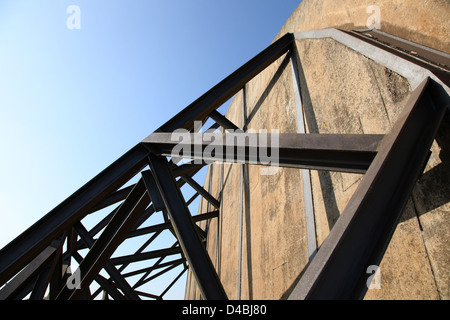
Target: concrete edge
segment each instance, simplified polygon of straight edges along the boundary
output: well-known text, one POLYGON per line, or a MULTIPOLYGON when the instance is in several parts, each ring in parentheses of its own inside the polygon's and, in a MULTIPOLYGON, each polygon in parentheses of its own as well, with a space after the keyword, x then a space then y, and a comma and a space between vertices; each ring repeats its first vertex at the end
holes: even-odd
POLYGON ((450 96, 450 88, 446 86, 443 82, 430 71, 411 62, 387 52, 377 47, 365 42, 334 28, 329 28, 317 30, 294 33, 295 39, 314 39, 331 38, 336 41, 365 56, 383 66, 390 69, 399 74, 408 80, 411 86, 411 91, 417 88, 422 81, 427 77, 429 77, 439 83, 450 96))

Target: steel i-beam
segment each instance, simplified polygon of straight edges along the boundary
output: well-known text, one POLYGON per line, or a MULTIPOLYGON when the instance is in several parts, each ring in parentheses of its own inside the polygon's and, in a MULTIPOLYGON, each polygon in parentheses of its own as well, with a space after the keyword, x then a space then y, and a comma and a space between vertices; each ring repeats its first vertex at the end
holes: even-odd
POLYGON ((381 142, 380 150, 351 199, 315 257, 290 295, 290 299, 361 299, 367 290, 367 268, 371 265, 378 265, 388 245, 400 216, 417 179, 422 172, 428 158, 431 145, 447 108, 450 103, 448 96, 442 87, 428 77, 412 94, 402 114, 390 133, 381 142))
POLYGON ((189 263, 191 269, 197 280, 197 283, 205 299, 221 300, 228 299, 209 256, 198 234, 194 223, 181 193, 177 186, 170 169, 167 159, 164 157, 160 157, 150 154, 148 158, 152 173, 159 189, 169 215, 170 219, 184 254, 189 263))

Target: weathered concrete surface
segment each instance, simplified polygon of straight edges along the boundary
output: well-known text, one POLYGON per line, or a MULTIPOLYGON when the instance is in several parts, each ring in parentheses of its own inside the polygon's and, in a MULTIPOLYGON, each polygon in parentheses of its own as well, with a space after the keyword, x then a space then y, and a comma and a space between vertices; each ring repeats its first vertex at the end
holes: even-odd
MULTIPOLYGON (((259 166, 214 163, 204 187, 221 200, 220 217, 209 222, 207 249, 230 299, 278 299, 286 297, 308 262, 301 170, 280 168, 274 175, 262 175, 259 166), (242 248, 239 247, 240 227, 242 231, 242 248)), ((303 103, 307 132, 324 133, 388 133, 412 92, 407 79, 344 46, 331 39, 305 39, 296 41, 301 64, 300 72, 304 77, 307 96, 303 103)), ((450 156, 449 151, 450 129, 444 124, 432 148, 433 152, 423 175, 417 183, 380 266, 381 274, 381 289, 368 290, 365 299, 449 299, 450 223, 450 156)), ((242 91, 234 97, 226 116, 237 125, 251 129, 277 129, 281 132, 297 132, 297 122, 292 83, 290 60, 282 57, 245 86, 245 98, 242 91)), ((381 10, 382 29, 392 34, 448 52, 448 30, 449 6, 447 1, 376 1, 381 10)), ((373 1, 310 1, 304 0, 281 30, 277 38, 287 32, 297 32, 335 26, 351 29, 364 28, 368 15, 365 10, 373 1)), ((315 218, 317 243, 320 247, 361 180, 363 175, 318 171, 311 171, 311 179, 315 218)), ((190 275, 186 296, 190 299, 200 299, 200 294, 190 275)), ((209 212, 207 201, 202 200, 198 213, 209 212)), ((200 224, 205 230, 207 221, 200 224)))
MULTIPOLYGON (((313 133, 351 133, 364 134, 387 133, 390 129, 409 94, 409 85, 407 80, 331 39, 306 39, 301 41, 297 39, 297 45, 303 71, 308 88, 310 103, 304 102, 305 115, 308 132, 313 133)), ((315 201, 315 212, 317 219, 317 229, 318 243, 322 243, 357 187, 363 175, 321 171, 312 173, 315 201)))
POLYGON ((437 137, 432 147, 432 154, 423 175, 418 181, 413 192, 412 197, 422 233, 421 233, 434 276, 439 294, 442 299, 450 299, 450 203, 450 125, 444 122, 439 131, 437 137))
POLYGON ((425 1, 409 0, 340 0, 336 1, 330 0, 319 1, 309 0, 303 0, 279 33, 278 37, 288 32, 296 32, 321 29, 332 27, 344 29, 365 29, 367 20, 372 13, 367 13, 367 8, 371 5, 376 5, 380 8, 381 24, 381 30, 405 39, 419 43, 450 54, 450 45, 448 38, 450 31, 450 4, 448 0, 429 0, 425 1))

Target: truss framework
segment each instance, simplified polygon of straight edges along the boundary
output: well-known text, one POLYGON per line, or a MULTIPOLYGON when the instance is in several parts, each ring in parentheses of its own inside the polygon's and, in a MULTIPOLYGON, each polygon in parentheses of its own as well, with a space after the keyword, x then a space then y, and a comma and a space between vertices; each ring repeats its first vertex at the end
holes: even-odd
MULTIPOLYGON (((205 123, 209 117, 215 121, 213 128, 223 127, 225 133, 217 133, 223 146, 227 146, 227 130, 239 128, 216 110, 238 92, 249 81, 277 59, 287 54, 296 60, 295 35, 286 34, 191 104, 95 177, 6 246, 0 252, 0 299, 94 299, 103 293, 104 298, 123 299, 162 298, 186 270, 190 268, 205 299, 228 299, 224 289, 205 248, 206 232, 197 226, 197 221, 218 218, 221 203, 192 178, 207 164, 206 159, 177 165, 169 156, 176 143, 171 138, 172 131, 182 128, 200 136, 200 140, 192 138, 192 150, 204 151, 209 142, 204 134, 194 133, 194 121, 205 123), (161 293, 142 291, 142 287, 154 279, 177 268, 179 272, 161 293), (144 235, 146 241, 131 255, 113 255, 124 241, 144 235), (188 205, 199 195, 206 199, 215 210, 191 217, 188 205), (175 238, 173 244, 156 250, 145 250, 164 232, 171 232, 175 238), (189 184, 196 192, 187 202, 180 187, 189 184), (162 214, 164 223, 145 225, 154 214, 162 214), (74 289, 71 285, 71 278, 80 271, 80 288, 74 289), (100 216, 94 226, 86 228, 85 218, 100 216), (144 267, 127 270, 127 268, 142 261, 146 263, 144 267), (69 271, 74 263, 79 266, 73 274, 69 271), (138 280, 128 280, 137 276, 138 280)), ((390 133, 385 135, 300 134, 280 134, 277 149, 279 156, 278 165, 283 167, 365 173, 361 183, 334 227, 290 295, 289 299, 317 299, 362 298, 365 292, 365 272, 368 265, 379 263, 391 238, 398 219, 417 179, 421 174, 429 156, 430 147, 446 111, 450 108, 450 101, 446 85, 431 77, 426 77, 415 89, 402 114, 390 133)), ((225 147, 222 154, 215 154, 215 160, 264 164, 260 159, 239 159, 225 147)), ((260 138, 257 134, 254 141, 245 143, 246 154, 261 147, 260 138)), ((189 159, 198 159, 199 155, 193 152, 181 155, 189 159)), ((444 79, 449 73, 438 68, 444 79)), ((357 33, 358 38, 364 38, 365 34, 357 33)))

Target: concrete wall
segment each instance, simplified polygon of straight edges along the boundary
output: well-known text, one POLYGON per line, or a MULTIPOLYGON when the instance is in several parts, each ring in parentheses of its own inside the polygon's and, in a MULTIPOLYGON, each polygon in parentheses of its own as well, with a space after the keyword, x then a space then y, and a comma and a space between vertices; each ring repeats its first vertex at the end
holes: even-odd
MULTIPOLYGON (((301 170, 281 168, 274 175, 261 175, 260 166, 214 163, 208 170, 205 188, 221 201, 220 218, 199 224, 203 228, 208 228, 207 249, 230 299, 279 299, 285 298, 309 261, 301 170)), ((331 39, 303 39, 296 42, 310 98, 303 105, 307 132, 322 133, 388 133, 412 91, 407 79, 331 39)), ((368 290, 366 299, 449 299, 450 221, 450 178, 448 144, 450 133, 448 126, 444 124, 432 148, 433 153, 423 175, 417 183, 381 264, 381 290, 368 290)), ((448 1, 312 1, 304 0, 284 25, 277 38, 288 32, 297 32, 335 26, 348 29, 364 28, 368 15, 365 9, 372 4, 377 4, 381 9, 381 30, 449 53, 448 35, 449 7, 448 1)), ((292 82, 291 62, 284 55, 245 86, 245 90, 235 96, 225 116, 236 124, 251 129, 278 129, 280 133, 297 133, 297 113, 292 82)), ((317 243, 319 248, 361 180, 363 175, 321 171, 311 171, 311 178, 317 243)), ((191 273, 188 275, 186 298, 199 300, 200 294, 191 273)), ((210 211, 207 202, 202 200, 198 213, 210 211)))
POLYGON ((373 5, 380 7, 381 21, 381 30, 408 40, 413 41, 438 50, 450 53, 450 45, 448 38, 450 31, 450 7, 449 0, 430 0, 424 1, 414 0, 323 0, 303 0, 279 32, 277 38, 288 32, 297 32, 335 27, 348 30, 366 28, 366 22, 370 15, 366 11, 368 6, 373 5))

